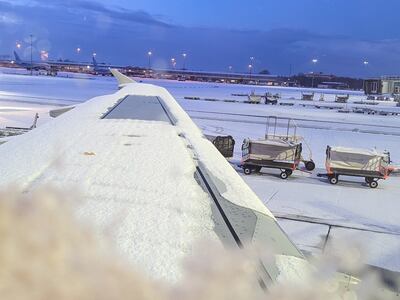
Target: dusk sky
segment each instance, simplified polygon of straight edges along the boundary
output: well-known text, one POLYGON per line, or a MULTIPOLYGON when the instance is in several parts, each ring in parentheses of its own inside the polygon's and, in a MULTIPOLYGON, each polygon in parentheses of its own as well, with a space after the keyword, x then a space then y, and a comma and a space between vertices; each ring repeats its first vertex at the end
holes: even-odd
POLYGON ((65 58, 88 62, 95 51, 99 61, 117 64, 147 66, 147 51, 153 51, 152 66, 169 69, 171 57, 177 58, 177 67, 182 67, 182 52, 187 53, 187 67, 196 70, 227 71, 230 64, 235 72, 246 72, 251 56, 255 58, 255 70, 269 69, 273 75, 315 71, 355 76, 393 75, 400 73, 400 0, 375 1, 349 0, 253 0, 246 1, 220 0, 187 1, 183 0, 122 0, 118 1, 64 0, 45 1, 33 0, 0 0, 0 55, 10 55, 15 48, 19 41, 23 47, 17 51, 27 59, 29 55, 29 34, 33 33, 35 40, 34 44, 37 60, 39 50, 48 50, 50 59, 65 58), (311 63, 314 58, 318 59, 318 64, 311 63), (82 48, 80 53, 75 52, 77 47, 82 48), (364 61, 370 62, 365 66, 364 61))

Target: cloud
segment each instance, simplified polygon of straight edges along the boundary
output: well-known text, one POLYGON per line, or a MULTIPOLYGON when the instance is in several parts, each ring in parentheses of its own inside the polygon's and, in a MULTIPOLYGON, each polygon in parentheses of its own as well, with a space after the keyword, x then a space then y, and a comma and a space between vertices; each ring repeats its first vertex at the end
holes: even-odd
POLYGON ((161 20, 160 16, 156 18, 150 14, 144 11, 138 10, 135 11, 124 8, 115 7, 111 8, 97 2, 86 0, 52 0, 50 3, 38 0, 34 0, 33 2, 35 6, 39 7, 43 7, 55 9, 65 8, 71 10, 69 11, 81 12, 85 11, 89 13, 96 14, 102 14, 116 21, 125 21, 131 23, 137 23, 141 24, 165 27, 172 27, 173 25, 168 23, 161 20))
POLYGON ((12 14, 8 13, 1 13, 0 11, 0 25, 1 23, 6 24, 16 24, 20 23, 21 20, 19 18, 12 14))

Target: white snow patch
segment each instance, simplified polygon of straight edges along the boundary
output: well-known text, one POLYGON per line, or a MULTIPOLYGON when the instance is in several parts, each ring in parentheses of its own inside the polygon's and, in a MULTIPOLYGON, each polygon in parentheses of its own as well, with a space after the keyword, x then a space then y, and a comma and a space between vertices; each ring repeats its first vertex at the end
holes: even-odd
POLYGON ((312 272, 312 266, 308 262, 303 259, 291 256, 283 255, 276 255, 275 259, 276 265, 279 271, 279 274, 277 278, 277 282, 282 283, 293 283, 304 284, 307 280, 311 278, 312 272))

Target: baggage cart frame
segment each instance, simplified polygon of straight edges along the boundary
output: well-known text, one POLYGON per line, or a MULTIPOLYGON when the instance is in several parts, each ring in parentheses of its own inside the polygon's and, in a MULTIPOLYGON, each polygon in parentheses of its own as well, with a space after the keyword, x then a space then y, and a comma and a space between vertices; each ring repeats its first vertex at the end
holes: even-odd
POLYGON ((304 147, 302 150, 302 155, 300 160, 308 171, 313 171, 315 168, 315 164, 312 158, 312 152, 311 148, 307 142, 303 137, 297 135, 297 125, 293 119, 289 118, 280 117, 272 116, 267 116, 265 139, 279 139, 287 141, 292 141, 296 143, 301 143, 305 145, 308 152, 307 158, 303 154, 304 147), (287 122, 286 129, 286 133, 283 135, 277 134, 278 119, 282 121, 287 122))

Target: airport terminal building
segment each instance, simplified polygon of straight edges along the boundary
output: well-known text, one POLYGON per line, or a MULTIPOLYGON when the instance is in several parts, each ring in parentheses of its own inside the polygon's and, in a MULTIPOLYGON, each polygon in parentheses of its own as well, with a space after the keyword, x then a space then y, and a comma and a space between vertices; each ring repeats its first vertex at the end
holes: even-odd
POLYGON ((148 70, 131 67, 126 67, 125 71, 128 76, 141 76, 145 75, 147 77, 169 79, 179 80, 183 81, 188 80, 204 82, 234 83, 266 85, 282 85, 282 80, 279 76, 273 75, 260 74, 244 73, 222 72, 203 71, 166 69, 165 70, 157 69, 148 70))
POLYGON ((368 79, 364 81, 364 90, 365 94, 370 95, 400 95, 400 76, 385 76, 380 78, 368 79))

